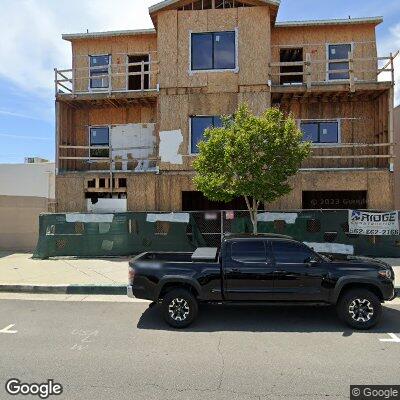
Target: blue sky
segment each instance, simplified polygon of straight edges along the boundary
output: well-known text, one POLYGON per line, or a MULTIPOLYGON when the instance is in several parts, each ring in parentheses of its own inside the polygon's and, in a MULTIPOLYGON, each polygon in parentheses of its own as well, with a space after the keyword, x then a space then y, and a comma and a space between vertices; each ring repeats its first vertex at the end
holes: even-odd
MULTIPOLYGON (((0 52, 3 56, 0 65, 0 162, 12 163, 22 162, 25 156, 38 156, 54 160, 54 110, 53 67, 70 68, 70 44, 61 40, 60 33, 84 32, 87 28, 91 31, 145 28, 152 25, 146 9, 159 1, 155 0, 0 0, 0 38, 0 52)), ((282 0, 278 17, 278 21, 295 20, 340 18, 374 16, 382 15, 385 21, 377 29, 379 54, 385 55, 400 48, 400 2, 396 0, 379 1, 375 0, 282 0)), ((396 91, 396 104, 400 102, 399 87, 396 91)), ((396 78, 398 82, 400 63, 398 59, 396 78)))

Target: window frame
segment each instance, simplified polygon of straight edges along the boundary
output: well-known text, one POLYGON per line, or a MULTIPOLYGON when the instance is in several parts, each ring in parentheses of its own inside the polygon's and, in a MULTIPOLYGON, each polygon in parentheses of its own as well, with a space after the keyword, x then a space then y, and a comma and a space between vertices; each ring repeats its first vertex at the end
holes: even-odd
POLYGON ((91 155, 91 151, 93 147, 94 151, 97 147, 103 147, 103 145, 93 145, 92 147, 91 141, 91 133, 92 129, 101 128, 107 128, 108 130, 108 141, 109 151, 109 155, 108 157, 104 157, 105 160, 110 158, 111 154, 111 125, 94 125, 88 127, 88 134, 89 152, 89 156, 88 161, 90 162, 92 158, 98 158, 91 155))
MULTIPOLYGON (((350 45, 350 52, 354 54, 354 42, 344 42, 342 43, 326 43, 326 81, 329 82, 348 82, 350 79, 350 75, 349 78, 330 79, 330 75, 331 73, 329 68, 329 64, 334 63, 335 63, 335 60, 330 61, 329 47, 331 46, 350 45)), ((349 75, 351 74, 348 71, 349 75)))
MULTIPOLYGON (((110 54, 89 54, 88 57, 89 80, 88 84, 88 88, 89 92, 108 91, 111 89, 111 75, 112 55, 110 54), (96 79, 97 78, 91 76, 92 67, 91 66, 91 58, 93 57, 108 57, 108 63, 107 67, 108 71, 108 86, 106 87, 96 88, 92 88, 92 79, 96 79)), ((105 78, 100 78, 103 79, 105 78)))
POLYGON ((189 135, 188 150, 188 154, 191 156, 196 156, 200 153, 198 152, 192 152, 192 119, 195 118, 220 118, 223 116, 221 115, 190 115, 189 118, 189 135))
POLYGON ((238 73, 239 71, 239 59, 238 46, 239 42, 238 40, 239 30, 236 26, 233 30, 218 31, 196 32, 189 30, 189 67, 188 71, 190 76, 199 73, 225 72, 229 72, 238 73), (234 32, 235 36, 235 68, 231 69, 230 68, 224 69, 204 69, 199 70, 195 69, 192 69, 192 36, 195 34, 211 34, 226 33, 229 32, 234 32))
MULTIPOLYGON (((339 118, 334 118, 330 119, 299 119, 298 122, 298 127, 301 131, 301 127, 302 123, 307 123, 311 124, 314 123, 318 123, 318 128, 321 123, 328 123, 333 122, 337 123, 338 129, 338 138, 337 142, 312 142, 312 146, 315 147, 319 147, 339 145, 342 143, 341 140, 341 119, 339 118)), ((320 135, 319 128, 318 129, 318 137, 320 140, 320 135)))
POLYGON ((134 90, 130 90, 129 87, 129 56, 135 55, 139 55, 148 56, 149 60, 149 66, 148 64, 149 70, 148 78, 149 80, 149 87, 148 89, 144 89, 143 92, 147 91, 151 91, 151 71, 152 59, 151 52, 142 52, 144 53, 132 54, 126 54, 125 60, 126 60, 125 70, 126 74, 126 88, 125 86, 126 91, 133 92, 139 92, 143 91, 140 89, 134 90))

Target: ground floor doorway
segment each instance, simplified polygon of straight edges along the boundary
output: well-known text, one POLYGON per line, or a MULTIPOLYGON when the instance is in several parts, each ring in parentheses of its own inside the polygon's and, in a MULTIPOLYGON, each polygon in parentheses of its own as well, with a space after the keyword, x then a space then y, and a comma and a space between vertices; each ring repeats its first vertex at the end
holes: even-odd
POLYGON ((247 207, 244 198, 237 198, 232 201, 228 203, 208 200, 201 192, 195 191, 182 191, 182 211, 207 211, 230 210, 247 210, 247 207))

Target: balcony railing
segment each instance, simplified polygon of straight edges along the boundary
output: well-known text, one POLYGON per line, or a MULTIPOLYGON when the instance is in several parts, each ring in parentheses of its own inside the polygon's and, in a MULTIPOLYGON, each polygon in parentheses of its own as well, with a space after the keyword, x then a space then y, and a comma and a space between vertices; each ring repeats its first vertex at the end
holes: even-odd
POLYGON ((71 69, 55 69, 55 96, 64 94, 75 95, 79 94, 98 93, 135 92, 146 92, 158 90, 158 61, 143 61, 141 62, 127 63, 121 64, 111 64, 107 66, 93 67, 88 66, 71 69))
POLYGON ((107 146, 95 146, 59 145, 57 158, 58 168, 60 172, 71 171, 88 171, 129 172, 158 172, 158 157, 154 156, 156 149, 154 146, 144 146, 116 147, 111 145, 107 146))
POLYGON ((313 145, 311 155, 302 165, 302 169, 354 169, 389 168, 393 158, 393 144, 389 143, 341 143, 339 144, 331 144, 313 145))
POLYGON ((319 58, 311 53, 306 53, 304 61, 280 62, 272 62, 269 64, 270 68, 270 79, 272 86, 306 85, 307 89, 311 89, 312 85, 328 83, 348 83, 351 91, 355 91, 355 84, 358 82, 387 81, 394 85, 395 80, 394 71, 394 61, 399 53, 399 50, 394 54, 391 53, 388 57, 355 57, 353 52, 350 52, 348 58, 331 60, 319 58))

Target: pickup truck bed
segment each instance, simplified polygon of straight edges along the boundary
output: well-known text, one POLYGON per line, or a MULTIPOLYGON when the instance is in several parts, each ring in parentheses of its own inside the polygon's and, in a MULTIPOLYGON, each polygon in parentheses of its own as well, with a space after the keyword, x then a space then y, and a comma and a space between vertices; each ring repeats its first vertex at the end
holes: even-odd
POLYGON ((199 300, 222 301, 221 280, 221 266, 218 260, 192 260, 193 253, 184 252, 180 253, 164 252, 149 252, 140 254, 131 261, 131 265, 134 265, 135 273, 135 281, 134 290, 132 294, 136 297, 153 301, 157 301, 168 288, 172 284, 180 283, 184 288, 184 284, 193 285, 199 295, 199 300), (204 299, 199 294, 208 292, 211 295, 204 299), (203 279, 207 276, 207 282, 203 279))

